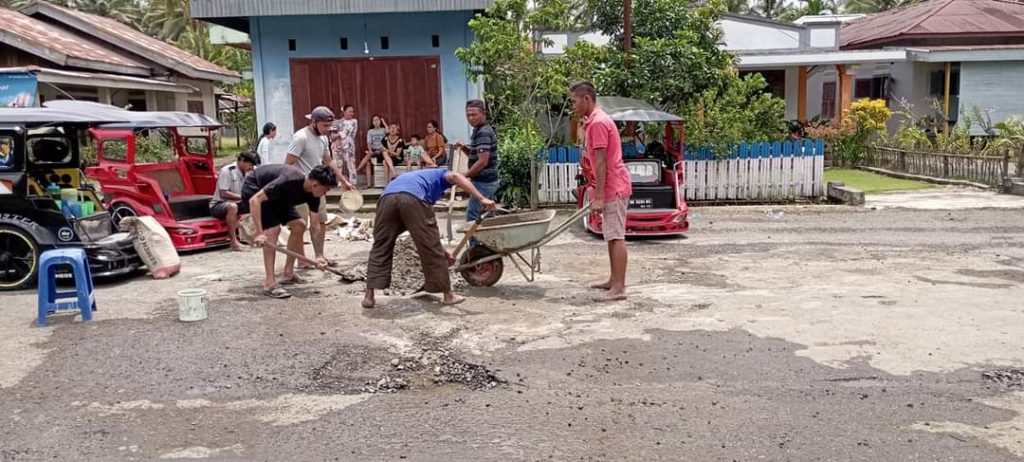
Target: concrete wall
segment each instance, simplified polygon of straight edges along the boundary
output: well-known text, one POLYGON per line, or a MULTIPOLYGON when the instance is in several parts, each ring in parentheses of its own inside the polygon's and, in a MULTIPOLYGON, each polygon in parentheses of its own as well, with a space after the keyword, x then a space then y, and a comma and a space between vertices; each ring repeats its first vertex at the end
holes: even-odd
POLYGON ((780 27, 773 27, 767 24, 758 24, 728 19, 724 19, 719 23, 724 33, 725 48, 732 51, 774 50, 787 49, 801 49, 800 37, 801 33, 797 30, 792 30, 780 27))
POLYGON ((465 119, 464 104, 467 99, 479 97, 482 90, 478 84, 468 81, 461 63, 454 55, 457 48, 470 45, 473 36, 466 25, 473 13, 467 11, 409 14, 381 14, 265 17, 251 18, 250 23, 258 126, 271 121, 278 126, 279 135, 274 145, 286 145, 294 133, 289 58, 347 58, 418 56, 439 56, 441 63, 441 89, 443 125, 449 140, 468 139, 470 128, 465 119), (380 50, 380 36, 389 36, 390 50, 380 50), (431 35, 440 35, 440 48, 432 48, 431 35), (348 50, 340 50, 340 37, 348 38, 348 50), (288 39, 296 39, 296 51, 288 51, 288 39), (364 53, 364 40, 369 48, 370 53, 364 53))
POLYGON ((983 109, 992 109, 991 118, 992 123, 998 123, 1013 115, 1024 115, 1024 66, 1024 61, 1007 61, 995 62, 961 62, 961 72, 960 105, 963 111, 970 111, 973 105, 983 109))

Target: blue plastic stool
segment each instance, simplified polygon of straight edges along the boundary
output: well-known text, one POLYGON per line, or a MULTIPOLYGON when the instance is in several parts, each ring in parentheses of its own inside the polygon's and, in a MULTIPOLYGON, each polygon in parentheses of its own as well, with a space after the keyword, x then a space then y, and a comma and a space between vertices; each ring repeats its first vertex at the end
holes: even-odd
POLYGON ((41 256, 38 283, 38 313, 37 326, 42 327, 47 325, 47 315, 56 312, 77 310, 81 312, 83 321, 90 321, 92 317, 92 312, 96 310, 96 304, 93 283, 85 251, 79 248, 46 250, 41 256), (71 265, 76 290, 61 292, 57 290, 56 270, 58 265, 71 265))

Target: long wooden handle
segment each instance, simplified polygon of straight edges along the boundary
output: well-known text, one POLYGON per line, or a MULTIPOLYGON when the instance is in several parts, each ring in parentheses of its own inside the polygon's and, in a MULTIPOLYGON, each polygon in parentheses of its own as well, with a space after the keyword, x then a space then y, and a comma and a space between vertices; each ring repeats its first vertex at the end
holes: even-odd
POLYGON ((482 221, 483 217, 482 216, 476 220, 465 234, 463 238, 459 243, 452 254, 458 256, 462 249, 473 236, 476 230, 482 221))
POLYGON ((323 268, 318 268, 318 263, 314 260, 310 259, 299 253, 290 250, 284 247, 267 242, 263 245, 286 255, 297 259, 297 260, 327 272, 329 272, 339 276, 345 277, 346 275, 340 271, 329 267, 323 268))

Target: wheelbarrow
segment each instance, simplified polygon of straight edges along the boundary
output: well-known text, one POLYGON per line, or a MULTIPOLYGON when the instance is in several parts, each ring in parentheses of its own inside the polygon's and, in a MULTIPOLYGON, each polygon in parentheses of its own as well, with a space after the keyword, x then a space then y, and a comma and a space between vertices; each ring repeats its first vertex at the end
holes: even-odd
POLYGON ((528 282, 533 282, 536 274, 541 271, 540 248, 572 226, 589 212, 590 207, 588 203, 555 228, 549 229, 557 212, 553 210, 544 210, 509 214, 488 218, 482 218, 464 226, 465 234, 456 249, 456 254, 474 237, 478 243, 471 246, 459 255, 457 265, 453 270, 458 272, 471 286, 492 286, 501 279, 504 269, 503 259, 508 258, 528 282))

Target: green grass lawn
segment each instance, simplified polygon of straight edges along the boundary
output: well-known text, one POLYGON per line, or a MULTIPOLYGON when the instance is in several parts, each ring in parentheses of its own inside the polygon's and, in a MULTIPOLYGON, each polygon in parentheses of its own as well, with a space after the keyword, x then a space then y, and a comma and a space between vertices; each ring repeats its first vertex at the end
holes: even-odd
POLYGON ((235 137, 224 137, 220 140, 220 144, 216 151, 216 157, 221 158, 227 157, 234 158, 241 152, 247 149, 246 141, 243 139, 240 147, 235 137))
POLYGON ((933 188, 932 184, 923 182, 894 178, 862 170, 838 168, 830 168, 825 170, 824 175, 825 182, 835 181, 844 182, 846 186, 861 190, 867 194, 872 194, 933 188))

